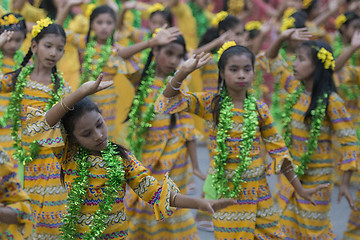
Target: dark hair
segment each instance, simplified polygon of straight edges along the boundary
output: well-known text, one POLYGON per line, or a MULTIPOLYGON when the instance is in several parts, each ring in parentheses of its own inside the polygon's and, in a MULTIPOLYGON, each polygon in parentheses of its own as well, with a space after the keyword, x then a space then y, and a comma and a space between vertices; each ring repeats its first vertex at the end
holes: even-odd
POLYGON ((220 34, 218 34, 222 31, 225 32, 241 24, 241 21, 237 18, 231 15, 229 15, 222 21, 220 21, 217 28, 213 27, 209 28, 204 34, 200 40, 198 47, 199 46, 200 47, 212 41, 220 36, 220 34))
POLYGON ((151 13, 149 19, 150 19, 155 15, 159 14, 160 15, 165 19, 168 24, 168 27, 172 27, 173 25, 173 16, 171 12, 168 8, 166 8, 162 11, 158 10, 151 13))
MULTIPOLYGON (((149 54, 145 65, 140 78, 138 87, 137 85, 136 88, 138 92, 139 87, 142 83, 142 80, 146 77, 147 71, 148 70, 153 58, 153 50, 151 50, 149 54)), ((184 37, 181 35, 179 35, 175 40, 168 44, 175 43, 180 44, 184 49, 184 57, 186 54, 186 45, 184 37)), ((176 126, 176 114, 171 114, 170 123, 170 127, 169 125, 170 131, 176 126)), ((160 49, 167 45, 162 45, 164 46, 159 46, 156 48, 160 49)), ((126 121, 130 118, 128 118, 124 121, 126 121)), ((136 91, 135 96, 137 93, 136 91)))
POLYGON ((47 12, 47 17, 48 17, 54 20, 55 18, 56 20, 57 10, 57 9, 53 1, 55 0, 43 0, 40 5, 39 7, 43 9, 47 12))
MULTIPOLYGON (((96 18, 101 14, 103 14, 108 13, 113 19, 115 23, 116 21, 116 14, 112 8, 106 5, 102 5, 100 6, 95 8, 91 14, 90 17, 89 29, 87 35, 86 42, 87 44, 90 40, 91 29, 91 25, 96 18)), ((113 34, 111 37, 113 43, 113 34)))
MULTIPOLYGON (((61 119, 61 122, 69 138, 70 142, 74 141, 75 138, 74 138, 73 134, 75 123, 84 113, 89 112, 95 111, 96 112, 101 113, 98 107, 90 98, 86 97, 81 100, 75 104, 72 111, 68 111, 61 119)), ((118 144, 113 143, 117 146, 116 151, 117 151, 119 156, 120 156, 124 159, 128 159, 128 156, 126 152, 128 151, 126 148, 118 144)), ((63 169, 61 169, 60 175, 60 179, 63 186, 65 186, 64 181, 64 176, 63 169)))
POLYGON ((218 62, 218 92, 214 97, 211 104, 212 106, 213 118, 216 125, 217 126, 219 122, 220 109, 220 105, 221 99, 220 94, 221 88, 226 88, 225 78, 223 80, 220 73, 224 70, 227 63, 227 60, 231 57, 235 55, 244 55, 248 56, 251 61, 253 72, 255 68, 254 66, 255 62, 255 55, 246 47, 238 45, 229 48, 224 51, 220 58, 218 62))
MULTIPOLYGON (((347 11, 349 12, 345 12, 344 15, 346 17, 346 21, 341 25, 343 26, 344 24, 347 28, 348 26, 351 22, 355 20, 360 19, 360 17, 356 12, 352 11, 347 11)), ((340 33, 342 33, 341 27, 339 30, 340 33)))
POLYGON ((324 41, 317 40, 315 41, 306 41, 300 44, 298 48, 302 48, 307 50, 307 54, 315 65, 315 69, 313 75, 314 80, 313 85, 310 105, 308 109, 305 114, 305 120, 310 120, 311 116, 311 111, 315 109, 317 105, 318 99, 323 97, 326 92, 328 96, 325 100, 327 106, 329 102, 329 98, 332 92, 336 92, 336 87, 333 78, 333 71, 331 68, 327 69, 324 68, 324 64, 318 59, 317 55, 320 49, 323 48, 333 54, 331 47, 324 41))
POLYGON ((291 17, 295 19, 294 25, 294 28, 305 28, 306 26, 307 14, 305 11, 298 11, 294 13, 289 17, 291 17))
MULTIPOLYGON (((311 0, 311 2, 307 8, 303 8, 302 11, 306 12, 308 16, 309 14, 316 6, 318 2, 318 0, 311 0)), ((303 3, 304 0, 302 0, 303 3)))
POLYGON ((7 13, 1 17, 1 19, 5 19, 3 18, 10 15, 13 15, 20 21, 16 24, 12 24, 9 26, 1 26, 0 34, 6 30, 15 31, 20 31, 24 34, 24 38, 26 38, 27 32, 26 23, 23 16, 21 14, 13 13, 7 13))
MULTIPOLYGON (((36 42, 37 44, 42 39, 48 34, 54 34, 63 37, 64 42, 66 42, 66 35, 64 30, 62 26, 57 24, 53 23, 42 29, 40 33, 34 38, 31 40, 36 42)), ((6 73, 9 74, 14 74, 12 78, 13 86, 15 88, 16 81, 23 67, 25 67, 31 58, 33 54, 31 47, 30 47, 21 64, 19 69, 16 70, 12 72, 6 73)), ((54 87, 55 92, 59 89, 60 85, 60 80, 57 74, 57 69, 56 64, 52 69, 52 74, 54 75, 55 79, 55 89, 54 87)))

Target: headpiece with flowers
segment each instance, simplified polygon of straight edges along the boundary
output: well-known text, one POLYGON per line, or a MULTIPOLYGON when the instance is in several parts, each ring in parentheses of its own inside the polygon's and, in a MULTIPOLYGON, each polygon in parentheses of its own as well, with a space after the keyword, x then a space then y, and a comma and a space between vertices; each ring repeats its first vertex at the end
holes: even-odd
POLYGON ((284 11, 283 18, 288 18, 296 12, 296 9, 294 8, 288 8, 284 11))
POLYGON ((165 9, 164 5, 163 5, 159 3, 155 3, 154 5, 150 6, 147 10, 147 11, 149 15, 157 11, 164 11, 165 9))
POLYGON ((340 29, 340 28, 347 20, 346 16, 343 14, 339 15, 335 20, 335 23, 336 29, 340 29))
POLYGON ((50 18, 47 17, 47 18, 39 20, 35 23, 37 23, 37 25, 33 26, 32 33, 32 38, 35 38, 42 30, 42 29, 47 27, 53 23, 50 18))
POLYGON ((225 11, 220 11, 222 12, 217 13, 213 19, 212 18, 211 24, 212 26, 217 27, 218 27, 219 23, 225 19, 228 15, 229 14, 225 11))
POLYGON ((282 23, 281 30, 280 28, 281 32, 282 32, 286 30, 294 27, 295 19, 296 18, 290 17, 286 18, 283 18, 282 23))
POLYGON ((92 13, 96 7, 96 4, 90 3, 92 4, 88 4, 86 8, 85 13, 84 15, 88 18, 90 18, 90 17, 92 13))
POLYGON ((326 69, 330 69, 331 68, 334 72, 335 66, 335 60, 332 53, 331 53, 327 50, 324 48, 320 48, 322 49, 318 50, 317 57, 324 65, 325 70, 326 69))
POLYGON ((5 16, 0 19, 0 23, 5 30, 13 31, 21 29, 20 28, 20 26, 19 21, 23 19, 24 18, 19 18, 19 19, 14 15, 12 14, 8 14, 10 15, 5 16))
POLYGON ((157 34, 159 32, 163 29, 161 28, 156 28, 154 31, 153 35, 152 33, 152 38, 154 38, 157 34))
POLYGON ((226 41, 218 51, 218 60, 220 60, 221 56, 222 55, 224 51, 233 46, 237 46, 236 45, 235 41, 227 41, 227 43, 226 41))
POLYGON ((246 23, 245 26, 245 30, 248 31, 256 30, 260 31, 261 29, 261 22, 257 21, 250 21, 246 23))
POLYGON ((303 9, 306 9, 311 5, 312 1, 313 0, 303 0, 302 5, 303 5, 303 9))

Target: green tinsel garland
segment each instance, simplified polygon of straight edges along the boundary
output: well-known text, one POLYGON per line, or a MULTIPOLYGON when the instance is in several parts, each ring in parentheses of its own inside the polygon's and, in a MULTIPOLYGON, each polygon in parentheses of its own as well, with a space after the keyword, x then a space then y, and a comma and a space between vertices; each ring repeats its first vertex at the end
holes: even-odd
MULTIPOLYGON (((91 240, 98 239, 107 227, 105 223, 109 216, 108 214, 111 213, 114 204, 119 194, 119 191, 125 183, 125 172, 122 159, 115 150, 117 146, 108 141, 107 147, 101 152, 104 162, 106 163, 107 175, 108 180, 103 187, 103 198, 99 204, 99 208, 92 217, 91 222, 89 226, 90 232, 83 232, 82 239, 91 240)), ((78 223, 77 222, 81 212, 81 208, 85 199, 89 185, 89 179, 91 164, 89 160, 89 151, 81 147, 74 158, 77 166, 76 169, 78 176, 71 185, 70 192, 68 196, 67 214, 64 216, 63 221, 65 224, 60 226, 60 230, 62 231, 61 238, 65 240, 71 240, 76 236, 78 223)))
POLYGON ((97 43, 96 43, 95 39, 91 39, 87 44, 83 62, 82 67, 83 70, 80 81, 80 86, 84 83, 88 81, 95 81, 102 71, 103 68, 108 60, 108 59, 111 54, 112 47, 111 38, 109 37, 106 42, 106 44, 101 47, 101 54, 100 58, 96 64, 97 65, 93 64, 93 58, 96 52, 95 48, 97 43), (93 65, 95 65, 95 69, 93 71, 92 68, 93 65))
POLYGON ((190 1, 187 3, 191 10, 194 17, 196 21, 196 27, 197 35, 198 39, 201 39, 203 35, 207 30, 209 25, 209 22, 203 9, 199 6, 193 1, 190 1))
MULTIPOLYGON (((13 60, 14 58, 15 65, 13 66, 13 70, 15 70, 19 68, 21 63, 22 62, 24 57, 23 53, 19 50, 17 50, 14 55, 13 60)), ((4 55, 2 51, 0 51, 0 71, 3 67, 3 63, 4 55)))
POLYGON ((231 111, 234 107, 232 101, 225 88, 223 88, 220 94, 221 96, 219 122, 217 128, 216 140, 217 144, 215 151, 216 155, 214 156, 215 168, 215 172, 213 176, 213 186, 218 194, 219 195, 228 198, 233 198, 239 195, 241 188, 240 182, 245 182, 242 178, 242 174, 246 171, 251 164, 252 160, 250 156, 250 152, 252 148, 254 139, 258 125, 258 120, 256 106, 256 100, 249 92, 247 97, 244 101, 244 109, 243 126, 240 147, 240 151, 238 156, 239 164, 235 171, 232 179, 233 185, 233 189, 230 189, 229 184, 229 180, 226 176, 225 172, 225 168, 229 154, 228 148, 226 142, 229 137, 229 133, 233 128, 233 122, 232 118, 235 114, 231 111))

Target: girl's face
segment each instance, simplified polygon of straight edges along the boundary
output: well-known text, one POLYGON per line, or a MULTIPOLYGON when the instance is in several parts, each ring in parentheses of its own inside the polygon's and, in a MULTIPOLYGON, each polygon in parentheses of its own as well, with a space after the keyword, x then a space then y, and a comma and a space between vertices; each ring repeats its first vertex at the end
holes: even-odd
MULTIPOLYGON (((153 14, 153 15, 150 19, 149 24, 149 28, 151 33, 154 33, 157 28, 160 28, 166 24, 168 24, 168 23, 164 17, 159 13, 155 14, 153 14)), ((169 25, 168 27, 170 27, 169 25)))
POLYGON ((245 53, 240 55, 235 55, 228 57, 224 69, 220 71, 220 75, 222 79, 224 79, 227 88, 232 90, 236 92, 244 89, 248 89, 251 85, 253 81, 254 75, 254 71, 251 60, 245 53))
MULTIPOLYGON (((248 32, 246 32, 241 24, 237 24, 237 25, 230 29, 231 33, 232 33, 229 40, 237 42, 236 43, 236 44, 244 46, 246 45, 247 47, 246 40, 248 37, 248 32)), ((220 35, 224 33, 226 32, 220 32, 220 35)))
POLYGON ((296 59, 293 64, 294 77, 299 80, 302 81, 306 81, 312 79, 313 74, 315 70, 315 65, 312 60, 310 54, 310 49, 307 47, 301 47, 297 49, 296 50, 296 59))
POLYGON ((184 47, 180 44, 173 42, 169 44, 160 48, 155 48, 154 51, 156 69, 165 75, 168 75, 175 71, 179 64, 180 64, 181 60, 183 60, 185 53, 184 47))
POLYGON ((36 63, 41 65, 46 68, 53 68, 63 55, 64 54, 65 40, 62 36, 55 34, 47 34, 41 39, 40 39, 38 43, 36 41, 32 41, 31 45, 31 49, 32 51, 36 56, 36 63))
POLYGON ((10 40, 6 42, 3 46, 3 50, 4 54, 9 56, 13 56, 18 49, 20 49, 21 46, 25 39, 24 33, 20 31, 14 31, 14 32, 10 40))
POLYGON ((100 14, 95 18, 91 24, 91 28, 95 33, 97 39, 105 41, 113 34, 115 27, 115 21, 111 15, 112 14, 107 13, 104 13, 100 14))
POLYGON ((351 40, 353 36, 356 31, 360 31, 360 19, 357 19, 352 21, 346 26, 344 26, 343 31, 342 31, 346 38, 351 40))
POLYGON ((97 153, 106 148, 108 139, 108 130, 104 120, 101 114, 96 111, 87 111, 79 118, 75 121, 73 135, 77 143, 81 146, 87 149, 91 152, 96 152, 97 153))

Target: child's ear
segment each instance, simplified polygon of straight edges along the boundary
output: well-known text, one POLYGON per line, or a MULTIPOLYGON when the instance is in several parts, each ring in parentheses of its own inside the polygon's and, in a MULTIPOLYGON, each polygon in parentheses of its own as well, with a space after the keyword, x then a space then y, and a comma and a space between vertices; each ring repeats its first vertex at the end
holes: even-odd
POLYGON ((219 74, 220 74, 221 79, 225 80, 224 75, 224 70, 220 70, 219 74))
POLYGON ((38 43, 34 40, 32 40, 31 43, 30 48, 33 54, 36 52, 38 45, 38 43))

